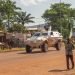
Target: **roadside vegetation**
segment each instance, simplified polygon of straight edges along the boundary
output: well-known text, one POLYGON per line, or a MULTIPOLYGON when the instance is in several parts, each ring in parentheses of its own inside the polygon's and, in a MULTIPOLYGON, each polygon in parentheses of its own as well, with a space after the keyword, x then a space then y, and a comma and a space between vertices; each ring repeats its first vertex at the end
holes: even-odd
MULTIPOLYGON (((34 23, 33 19, 36 17, 33 17, 29 12, 28 14, 25 10, 24 12, 20 7, 17 7, 16 2, 15 2, 11 0, 0 0, 0 31, 9 32, 13 33, 14 32, 23 33, 27 32, 25 25, 29 23, 34 23)), ((49 26, 51 25, 52 26, 52 30, 58 30, 61 34, 62 32, 63 37, 65 38, 69 37, 71 31, 73 27, 75 19, 75 8, 73 8, 72 9, 71 4, 59 3, 54 3, 56 4, 52 4, 49 9, 48 9, 42 14, 42 18, 46 20, 45 21, 48 25, 49 26)), ((48 26, 47 28, 49 28, 48 26)))
MULTIPOLYGON (((15 32, 13 31, 20 32, 24 32, 26 31, 25 24, 32 23, 34 23, 33 19, 35 18, 33 17, 32 17, 30 13, 28 13, 25 11, 26 12, 22 11, 23 10, 19 7, 17 7, 16 2, 9 0, 0 0, 0 30, 5 30, 11 32, 15 32)), ((62 33, 62 34, 65 38, 69 36, 71 29, 72 28, 73 28, 75 17, 75 8, 73 8, 72 9, 71 4, 59 3, 54 3, 56 4, 52 4, 49 9, 48 9, 43 13, 42 18, 45 19, 45 22, 52 26, 53 29, 56 30, 57 30, 62 33)))
POLYGON ((59 3, 54 3, 56 4, 52 4, 49 9, 46 10, 42 16, 42 18, 44 18, 47 23, 52 26, 53 30, 57 30, 62 33, 63 37, 65 38, 69 37, 71 30, 73 27, 75 19, 75 8, 73 8, 72 9, 71 4, 59 3))
POLYGON ((22 9, 21 8, 16 6, 16 2, 9 0, 0 0, 0 30, 4 30, 5 31, 6 30, 8 32, 12 32, 16 31, 17 32, 25 32, 25 30, 26 30, 24 25, 31 22, 32 23, 35 21, 31 20, 35 17, 32 17, 30 13, 28 13, 25 11, 26 12, 22 11, 22 9))

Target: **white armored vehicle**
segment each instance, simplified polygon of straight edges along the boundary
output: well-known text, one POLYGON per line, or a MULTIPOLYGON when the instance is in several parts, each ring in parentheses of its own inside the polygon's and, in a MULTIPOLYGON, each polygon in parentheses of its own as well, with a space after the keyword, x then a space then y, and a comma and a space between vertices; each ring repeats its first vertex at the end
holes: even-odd
POLYGON ((25 41, 26 47, 26 51, 27 53, 31 53, 32 51, 32 49, 36 48, 40 48, 42 52, 44 52, 48 51, 48 47, 55 47, 57 49, 55 50, 60 50, 60 42, 62 38, 62 35, 57 31, 48 31, 46 32, 37 32, 35 33, 29 38, 25 41))

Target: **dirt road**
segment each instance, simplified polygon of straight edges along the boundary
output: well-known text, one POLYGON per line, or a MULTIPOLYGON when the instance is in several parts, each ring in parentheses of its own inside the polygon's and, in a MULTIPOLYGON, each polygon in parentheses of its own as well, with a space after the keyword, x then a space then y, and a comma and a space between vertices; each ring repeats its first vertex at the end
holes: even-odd
MULTIPOLYGON (((41 53, 40 50, 36 50, 32 52, 34 53, 30 54, 26 54, 25 51, 12 52, 4 53, 0 53, 0 75, 75 75, 75 69, 67 71, 66 68, 65 53, 64 49, 63 47, 60 51, 56 51, 55 48, 50 48, 48 52, 46 53, 41 53)), ((75 59, 75 50, 74 52, 74 61, 75 59)))

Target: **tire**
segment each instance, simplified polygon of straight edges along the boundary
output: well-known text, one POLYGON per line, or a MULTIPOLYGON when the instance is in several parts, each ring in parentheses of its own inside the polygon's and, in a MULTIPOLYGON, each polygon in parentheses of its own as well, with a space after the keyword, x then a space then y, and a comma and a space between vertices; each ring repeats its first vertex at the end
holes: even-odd
POLYGON ((48 50, 48 44, 47 43, 43 43, 45 44, 41 45, 41 51, 43 52, 47 52, 48 50))
POLYGON ((56 50, 60 50, 61 46, 61 45, 58 41, 55 45, 56 50))
POLYGON ((26 45, 26 53, 32 53, 32 50, 30 46, 28 45, 26 45))

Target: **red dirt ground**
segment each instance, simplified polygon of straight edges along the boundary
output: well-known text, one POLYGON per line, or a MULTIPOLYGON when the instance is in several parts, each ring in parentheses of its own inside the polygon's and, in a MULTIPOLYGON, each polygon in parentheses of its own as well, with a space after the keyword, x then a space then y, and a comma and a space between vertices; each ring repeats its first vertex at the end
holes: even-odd
MULTIPOLYGON (((45 53, 41 53, 39 49, 34 50, 32 54, 26 54, 25 51, 10 52, 4 53, 0 53, 0 75, 75 75, 75 69, 71 70, 67 71, 69 70, 66 70, 66 66, 65 53, 64 47, 62 47, 60 51, 56 51, 55 48, 49 48, 49 51, 45 53)), ((74 53, 74 62, 75 60, 75 50, 73 51, 74 53)))

